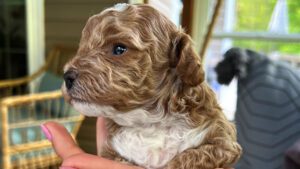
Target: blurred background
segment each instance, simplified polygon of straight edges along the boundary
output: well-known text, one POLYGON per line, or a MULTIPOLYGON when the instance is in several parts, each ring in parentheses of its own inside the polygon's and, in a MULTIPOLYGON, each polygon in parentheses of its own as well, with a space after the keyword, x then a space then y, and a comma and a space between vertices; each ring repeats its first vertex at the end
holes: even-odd
MULTIPOLYGON (((300 136, 300 130, 290 131, 289 126, 300 123, 299 108, 298 104, 289 114, 295 114, 293 123, 289 121, 282 122, 280 117, 273 119, 265 118, 267 124, 256 117, 250 118, 245 128, 250 130, 242 130, 243 124, 236 118, 239 96, 239 79, 235 78, 229 85, 222 85, 218 83, 215 65, 223 59, 223 55, 229 48, 236 47, 247 48, 264 54, 273 61, 285 62, 297 72, 300 60, 300 0, 294 0, 0 0, 0 94, 1 122, 0 161, 3 168, 58 168, 60 161, 53 152, 49 143, 40 132, 39 125, 48 120, 56 120, 65 125, 85 151, 95 154, 95 119, 83 117, 64 102, 59 90, 62 82, 62 67, 76 52, 83 27, 89 17, 117 3, 147 3, 161 11, 177 25, 183 27, 192 37, 195 42, 195 47, 202 58, 206 71, 206 79, 214 90, 227 117, 238 125, 238 138, 244 148, 244 155, 236 168, 250 169, 285 168, 286 151, 300 136), (279 126, 288 125, 283 129, 265 132, 264 127, 268 125, 279 126), (293 137, 284 137, 279 134, 289 132, 293 137), (255 129, 256 123, 263 124, 260 129, 255 129), (274 138, 278 134, 281 138, 274 138), (248 132, 252 133, 247 137, 248 132), (263 145, 258 140, 262 140, 263 145)), ((259 107, 253 107, 256 114, 276 114, 276 112, 265 109, 261 111, 259 107)), ((296 103, 300 102, 298 95, 294 97, 284 96, 278 98, 286 97, 296 103)), ((273 99, 272 94, 263 96, 273 99)), ((300 129, 300 125, 295 127, 300 129)))

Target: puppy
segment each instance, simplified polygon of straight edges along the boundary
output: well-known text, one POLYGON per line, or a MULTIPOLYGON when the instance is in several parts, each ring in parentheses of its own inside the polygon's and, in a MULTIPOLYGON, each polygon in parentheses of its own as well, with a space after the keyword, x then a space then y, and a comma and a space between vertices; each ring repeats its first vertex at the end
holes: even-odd
POLYGON ((300 102, 300 88, 298 87, 300 83, 300 76, 299 69, 281 60, 273 60, 265 54, 248 49, 238 48, 231 48, 224 54, 224 58, 218 63, 215 70, 217 74, 219 83, 228 85, 235 76, 237 80, 237 98, 238 98, 235 116, 236 126, 239 133, 238 138, 239 142, 244 148, 245 152, 235 167, 237 169, 256 169, 261 168, 265 169, 284 168, 284 160, 289 164, 292 160, 288 157, 284 156, 285 152, 300 138, 300 126, 299 128, 300 110, 299 104, 300 102))
POLYGON ((224 84, 228 85, 232 80, 235 76, 239 78, 240 79, 246 78, 248 74, 249 70, 254 63, 255 62, 259 62, 268 61, 268 57, 264 55, 248 49, 244 49, 235 47, 230 49, 224 54, 224 59, 217 64, 215 68, 215 71, 217 75, 217 79, 220 84, 224 84))
POLYGON ((119 4, 89 18, 82 32, 82 36, 76 56, 65 66, 64 83, 62 89, 65 97, 75 109, 87 116, 102 116, 107 118, 108 137, 106 146, 99 151, 99 155, 114 160, 118 160, 151 169, 209 169, 232 166, 239 158, 241 153, 241 148, 236 141, 236 131, 234 125, 227 120, 216 100, 214 93, 204 81, 204 74, 200 59, 193 48, 191 38, 176 26, 162 14, 148 5, 135 5, 119 4))

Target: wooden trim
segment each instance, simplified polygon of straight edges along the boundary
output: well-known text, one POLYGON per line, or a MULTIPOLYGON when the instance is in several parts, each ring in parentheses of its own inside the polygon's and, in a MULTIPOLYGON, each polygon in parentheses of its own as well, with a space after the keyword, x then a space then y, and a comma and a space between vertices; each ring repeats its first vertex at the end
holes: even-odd
POLYGON ((212 36, 212 38, 218 39, 229 38, 233 39, 250 40, 270 41, 276 41, 290 43, 298 43, 300 40, 300 34, 298 33, 286 34, 282 34, 266 32, 214 32, 212 36))
POLYGON ((10 162, 9 149, 9 144, 8 127, 8 107, 4 106, 5 105, 0 104, 2 120, 1 118, 2 125, 1 123, 2 129, 2 151, 3 149, 2 156, 3 156, 2 159, 3 168, 7 169, 10 164, 11 160, 10 162))
POLYGON ((54 155, 44 156, 46 157, 41 157, 37 159, 24 160, 24 161, 12 163, 11 167, 10 167, 7 169, 14 168, 28 168, 29 165, 31 169, 32 168, 40 168, 47 167, 51 165, 55 165, 61 163, 61 159, 56 155, 52 154, 54 155), (36 162, 39 161, 39 163, 36 162))
POLYGON ((204 39, 200 53, 200 56, 203 62, 204 59, 204 56, 207 48, 210 41, 213 30, 216 23, 216 21, 218 17, 222 4, 223 4, 223 0, 217 0, 217 3, 214 9, 214 12, 210 23, 208 27, 207 32, 204 39))
POLYGON ((12 106, 20 104, 28 103, 30 102, 44 100, 48 100, 58 98, 62 96, 62 92, 59 90, 56 91, 48 92, 32 94, 28 95, 18 96, 13 96, 4 98, 1 102, 1 106, 12 106))
POLYGON ((182 13, 181 24, 183 28, 186 32, 187 34, 191 35, 192 33, 193 20, 194 6, 194 0, 184 0, 183 3, 183 8, 182 13))
MULTIPOLYGON (((20 128, 28 127, 28 123, 30 123, 30 126, 39 126, 39 125, 44 123, 48 121, 49 120, 41 120, 37 121, 32 121, 28 122, 30 121, 25 122, 17 123, 10 124, 9 129, 20 128)), ((81 115, 67 117, 65 118, 51 118, 51 120, 61 123, 72 122, 79 122, 83 120, 84 118, 84 116, 80 114, 81 115)), ((75 128, 74 130, 76 130, 75 128)), ((77 125, 76 126, 77 128, 77 125)))
POLYGON ((49 140, 44 140, 42 141, 32 142, 30 143, 18 145, 12 146, 10 146, 10 148, 8 152, 8 153, 12 155, 15 154, 26 152, 30 150, 37 150, 46 148, 51 147, 51 142, 47 141, 49 140))
POLYGON ((28 75, 32 74, 42 66, 45 62, 45 25, 44 18, 45 11, 44 6, 44 0, 25 0, 26 4, 25 8, 26 8, 25 12, 26 22, 26 29, 27 39, 26 37, 27 43, 26 42, 27 47, 27 63, 28 75))

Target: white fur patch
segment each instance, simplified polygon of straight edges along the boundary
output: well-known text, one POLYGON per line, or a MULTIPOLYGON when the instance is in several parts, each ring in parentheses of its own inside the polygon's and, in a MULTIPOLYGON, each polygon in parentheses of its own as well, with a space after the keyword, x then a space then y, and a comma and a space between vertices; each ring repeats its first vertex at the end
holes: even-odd
POLYGON ((183 124, 179 121, 170 121, 166 123, 162 122, 158 124, 141 127, 125 127, 113 137, 112 142, 111 142, 114 149, 121 155, 130 161, 132 161, 146 168, 151 169, 158 169, 162 168, 177 154, 182 152, 187 149, 200 145, 207 132, 207 129, 203 130, 201 128, 191 129, 186 125, 183 124))
POLYGON ((170 113, 163 117, 163 111, 159 111, 160 108, 156 109, 157 113, 151 113, 145 110, 139 109, 124 113, 120 112, 109 106, 100 106, 93 104, 89 104, 78 102, 72 102, 73 106, 80 112, 89 116, 104 116, 112 119, 118 124, 123 126, 119 132, 113 137, 110 143, 117 152, 128 160, 136 163, 148 169, 158 169, 162 168, 177 154, 182 152, 187 149, 200 145, 208 130, 200 126, 197 128, 190 128, 188 124, 188 118, 184 115, 177 113, 170 113))
POLYGON ((117 4, 112 7, 110 7, 101 12, 104 13, 110 11, 114 10, 112 11, 122 12, 126 10, 129 6, 129 4, 123 3, 119 3, 117 4))
POLYGON ((72 101, 72 104, 76 110, 83 114, 87 116, 93 116, 95 117, 100 116, 112 119, 117 123, 122 126, 134 126, 143 124, 148 123, 156 123, 161 121, 164 117, 164 113, 165 112, 157 110, 156 113, 150 113, 147 111, 142 109, 138 109, 127 112, 126 113, 118 111, 112 107, 110 106, 101 106, 94 104, 80 102, 72 101))
POLYGON ((118 11, 121 12, 127 9, 128 8, 128 4, 124 3, 119 3, 115 5, 114 6, 113 8, 118 11))

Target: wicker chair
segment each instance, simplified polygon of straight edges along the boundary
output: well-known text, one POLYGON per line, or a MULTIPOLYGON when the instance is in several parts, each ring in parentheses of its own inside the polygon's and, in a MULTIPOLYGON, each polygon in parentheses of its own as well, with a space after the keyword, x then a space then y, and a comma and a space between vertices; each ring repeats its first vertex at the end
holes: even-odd
POLYGON ((60 52, 60 50, 59 49, 55 47, 54 49, 50 51, 45 64, 38 70, 34 73, 32 75, 15 79, 3 80, 0 81, 0 99, 6 97, 6 96, 19 95, 29 93, 30 83, 32 83, 36 81, 49 67, 52 62, 53 64, 53 60, 59 56, 60 52))
MULTIPOLYGON (((40 125, 46 121, 58 121, 66 127, 73 137, 76 137, 79 128, 84 117, 74 110, 67 104, 65 104, 58 86, 53 90, 34 93, 35 89, 33 90, 30 84, 40 84, 41 78, 50 69, 55 70, 54 66, 61 68, 64 63, 60 63, 60 59, 66 61, 67 59, 62 59, 61 54, 68 48, 56 47, 50 52, 45 65, 41 67, 38 71, 30 76, 22 78, 11 80, 0 81, 0 96, 1 130, 2 143, 0 143, 2 150, 2 168, 8 169, 11 168, 49 168, 49 167, 60 163, 60 159, 55 154, 49 141, 45 138, 40 129, 40 125)), ((55 75, 61 72, 61 70, 56 69, 55 75)))

